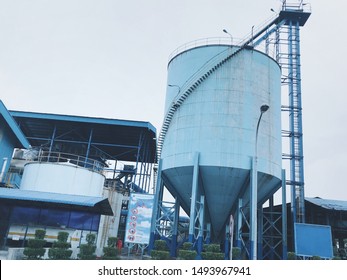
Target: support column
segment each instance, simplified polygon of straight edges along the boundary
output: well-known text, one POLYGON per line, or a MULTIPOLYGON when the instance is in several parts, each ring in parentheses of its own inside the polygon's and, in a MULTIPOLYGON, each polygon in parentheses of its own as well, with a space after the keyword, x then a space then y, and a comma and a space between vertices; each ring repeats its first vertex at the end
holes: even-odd
POLYGON ((243 205, 242 205, 243 203, 241 198, 239 198, 238 203, 237 220, 237 226, 236 243, 236 247, 237 247, 241 250, 242 243, 241 240, 242 222, 243 218, 241 209, 243 205))
POLYGON ((230 259, 230 252, 231 248, 229 247, 231 247, 230 240, 231 236, 230 238, 230 225, 227 224, 225 228, 224 246, 224 259, 226 260, 230 259))
POLYGON ((190 215, 189 232, 188 241, 192 243, 194 243, 195 223, 196 222, 195 218, 196 210, 196 205, 198 192, 198 188, 199 168, 199 154, 197 151, 194 156, 193 176, 192 185, 192 193, 190 209, 190 215))
POLYGON ((283 260, 286 260, 287 258, 287 215, 286 196, 286 174, 284 168, 282 171, 282 256, 283 260))
POLYGON ((176 257, 177 253, 177 239, 178 229, 179 217, 179 213, 180 205, 178 200, 176 196, 175 200, 174 213, 174 221, 172 231, 172 239, 170 249, 170 256, 175 257, 176 257))
POLYGON ((164 183, 163 183, 161 174, 162 172, 162 160, 161 158, 158 165, 157 178, 156 187, 154 197, 153 212, 151 224, 151 229, 150 240, 148 248, 149 252, 153 249, 154 249, 154 243, 158 236, 158 234, 156 231, 157 222, 159 213, 160 204, 162 200, 163 195, 164 183))
POLYGON ((50 144, 48 156, 47 160, 50 161, 50 158, 54 142, 56 134, 56 131, 57 129, 55 125, 54 128, 51 139, 50 144))
POLYGON ((198 255, 201 255, 201 253, 203 250, 203 243, 204 225, 204 204, 205 196, 203 195, 201 195, 200 200, 199 210, 198 217, 197 217, 199 220, 198 224, 199 226, 198 230, 197 243, 197 251, 198 255))
POLYGON ((206 235, 205 244, 210 244, 211 242, 211 223, 207 223, 206 226, 206 235))
POLYGON ((85 163, 84 162, 84 167, 87 167, 88 165, 88 159, 89 157, 91 144, 93 135, 93 129, 91 129, 90 132, 88 143, 86 154, 85 163))

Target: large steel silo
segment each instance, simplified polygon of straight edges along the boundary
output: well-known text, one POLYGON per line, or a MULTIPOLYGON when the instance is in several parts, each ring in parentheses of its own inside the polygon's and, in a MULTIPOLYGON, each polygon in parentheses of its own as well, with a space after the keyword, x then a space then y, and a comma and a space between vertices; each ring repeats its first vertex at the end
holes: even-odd
POLYGON ((255 154, 256 130, 261 105, 266 104, 271 107, 262 118, 258 136, 258 201, 263 202, 280 187, 281 177, 281 128, 280 67, 274 60, 265 54, 250 48, 242 48, 225 45, 205 45, 181 51, 170 60, 168 67, 168 83, 165 107, 166 116, 160 137, 161 177, 168 190, 180 200, 181 207, 190 215, 194 166, 194 161, 198 163, 198 175, 197 182, 199 194, 203 194, 205 198, 205 217, 211 223, 213 235, 217 238, 224 232, 224 227, 232 210, 236 205, 239 198, 243 198, 243 204, 249 203, 249 192, 252 158, 255 154))

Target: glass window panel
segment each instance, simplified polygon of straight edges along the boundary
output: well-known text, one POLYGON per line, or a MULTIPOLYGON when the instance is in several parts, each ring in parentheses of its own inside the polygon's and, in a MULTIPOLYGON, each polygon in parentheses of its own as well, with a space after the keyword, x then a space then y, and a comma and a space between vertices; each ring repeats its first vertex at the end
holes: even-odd
POLYGON ((25 207, 15 206, 13 209, 11 217, 11 223, 20 224, 38 224, 39 217, 40 213, 40 209, 38 208, 25 207))
POLYGON ((53 209, 42 209, 41 212, 40 219, 39 223, 42 225, 57 227, 65 227, 68 225, 69 215, 69 211, 53 209))

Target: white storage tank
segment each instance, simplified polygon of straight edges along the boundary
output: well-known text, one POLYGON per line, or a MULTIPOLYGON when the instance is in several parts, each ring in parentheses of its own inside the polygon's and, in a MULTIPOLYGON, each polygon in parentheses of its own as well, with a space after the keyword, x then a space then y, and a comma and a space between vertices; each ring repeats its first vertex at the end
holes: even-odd
POLYGON ((214 67, 221 61, 237 50, 225 45, 208 45, 183 51, 171 59, 168 66, 168 87, 165 108, 166 114, 176 102, 177 107, 168 126, 164 139, 161 152, 163 180, 170 191, 180 197, 182 207, 189 214, 192 191, 194 153, 199 153, 199 188, 205 195, 207 216, 211 221, 213 231, 217 236, 221 234, 233 207, 237 204, 238 198, 243 198, 246 205, 249 201, 249 187, 251 160, 255 152, 255 132, 260 113, 260 105, 268 104, 270 108, 263 116, 258 136, 258 198, 261 202, 280 187, 282 165, 281 132, 281 72, 278 63, 265 54, 252 49, 244 49, 236 53, 222 63, 214 67), (203 80, 189 92, 184 92, 188 85, 199 79, 199 75, 204 76, 203 80), (182 94, 186 95, 183 102, 177 102, 182 94))
POLYGON ((32 162, 25 165, 22 179, 20 187, 23 190, 39 191, 65 194, 89 196, 102 197, 102 194, 105 178, 101 173, 76 165, 68 163, 37 162, 36 162, 32 162))

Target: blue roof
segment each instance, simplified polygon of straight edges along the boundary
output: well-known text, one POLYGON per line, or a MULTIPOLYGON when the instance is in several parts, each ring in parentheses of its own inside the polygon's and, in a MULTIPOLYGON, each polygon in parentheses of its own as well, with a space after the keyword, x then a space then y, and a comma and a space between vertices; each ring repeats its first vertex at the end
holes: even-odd
POLYGON ((347 201, 333 200, 328 199, 324 199, 317 197, 313 198, 305 198, 305 200, 311 203, 326 209, 330 210, 347 211, 347 201))
POLYGON ((71 207, 71 209, 78 208, 95 208, 93 209, 89 209, 93 212, 98 212, 101 214, 109 215, 113 215, 112 210, 107 198, 99 197, 86 196, 65 194, 45 192, 24 190, 8 188, 0 188, 0 200, 13 200, 17 201, 16 206, 18 201, 25 202, 30 202, 30 205, 35 206, 39 206, 52 204, 51 206, 61 205, 67 208, 71 207))
POLYGON ((14 119, 20 126, 25 136, 33 147, 44 147, 52 142, 53 135, 56 135, 53 141, 63 143, 66 150, 75 149, 76 143, 82 144, 95 148, 97 155, 101 150, 108 159, 114 159, 128 161, 135 161, 136 157, 136 151, 140 149, 146 150, 148 156, 145 156, 141 161, 153 163, 156 161, 156 129, 151 123, 142 121, 135 121, 90 117, 65 115, 41 113, 14 111, 9 111, 14 119))
POLYGON ((19 128, 16 122, 10 114, 1 100, 0 101, 0 114, 4 119, 7 124, 13 133, 15 137, 18 141, 18 144, 21 146, 17 148, 29 148, 30 145, 28 141, 23 133, 19 128))

